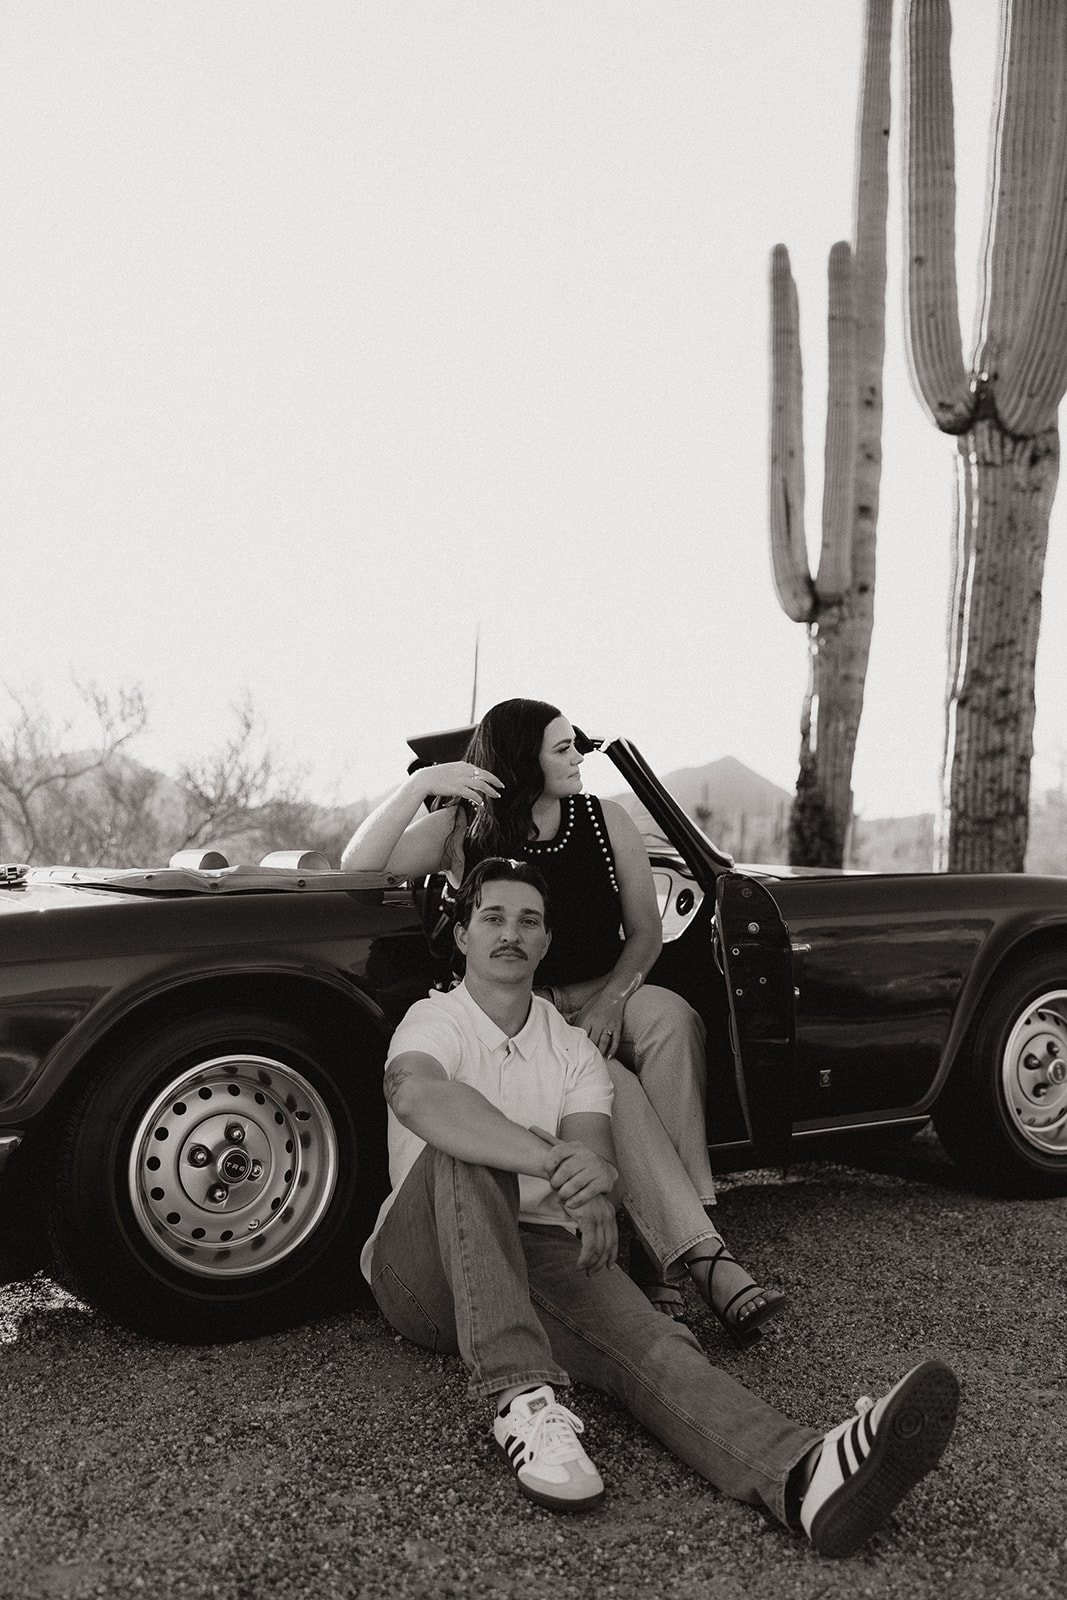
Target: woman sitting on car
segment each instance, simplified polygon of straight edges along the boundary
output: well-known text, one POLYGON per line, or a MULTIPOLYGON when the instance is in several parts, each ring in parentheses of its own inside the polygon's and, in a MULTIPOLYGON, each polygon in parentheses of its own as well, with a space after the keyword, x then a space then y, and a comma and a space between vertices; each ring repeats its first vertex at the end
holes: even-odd
POLYGON ((584 1030, 606 1059, 617 1091, 612 1120, 631 1218, 654 1259, 634 1272, 649 1298, 669 1315, 681 1318, 683 1304, 676 1275, 684 1262, 702 1297, 734 1339, 746 1344, 784 1301, 784 1295, 761 1289, 731 1256, 703 1209, 715 1201, 705 1134, 705 1030, 699 1015, 675 992, 644 982, 662 947, 661 923, 651 871, 638 829, 623 807, 582 792, 581 760, 573 728, 557 707, 537 700, 513 699, 492 706, 476 728, 464 760, 418 769, 362 823, 342 855, 343 868, 382 869, 409 878, 444 872, 455 888, 475 863, 489 856, 523 859, 537 866, 548 883, 553 940, 537 971, 538 985, 570 1021, 584 1030))

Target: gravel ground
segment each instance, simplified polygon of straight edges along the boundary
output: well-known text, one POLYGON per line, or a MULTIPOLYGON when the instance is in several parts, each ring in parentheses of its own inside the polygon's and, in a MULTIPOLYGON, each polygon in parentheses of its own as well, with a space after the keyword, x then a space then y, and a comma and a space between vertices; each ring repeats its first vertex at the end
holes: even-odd
POLYGON ((489 1446, 485 1413, 467 1397, 461 1366, 398 1341, 373 1311, 359 1311, 258 1341, 198 1349, 149 1342, 114 1328, 41 1278, 0 1291, 0 1358, 4 1373, 0 1442, 0 1595, 5 1600, 138 1596, 232 1600, 490 1596, 530 1600, 740 1600, 850 1600, 856 1596, 949 1600, 1061 1597, 1067 1592, 1067 1466, 1065 1462, 1067 1201, 1005 1203, 962 1190, 931 1134, 859 1167, 810 1162, 779 1183, 741 1174, 721 1194, 718 1223, 741 1257, 792 1296, 791 1310, 752 1353, 735 1352, 694 1298, 690 1320, 712 1358, 797 1419, 821 1427, 843 1419, 860 1393, 882 1391, 919 1358, 939 1353, 959 1371, 964 1392, 957 1434, 943 1461, 860 1556, 831 1564, 750 1509, 725 1499, 673 1459, 604 1397, 576 1388, 569 1398, 587 1424, 587 1443, 609 1486, 602 1510, 566 1520, 524 1502, 489 1446))

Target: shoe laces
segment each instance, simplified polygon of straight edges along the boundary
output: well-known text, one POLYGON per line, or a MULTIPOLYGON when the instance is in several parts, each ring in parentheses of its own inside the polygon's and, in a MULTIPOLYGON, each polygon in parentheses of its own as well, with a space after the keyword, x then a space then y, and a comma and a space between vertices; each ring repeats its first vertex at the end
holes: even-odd
POLYGON ((561 1462, 574 1457, 577 1447, 575 1435, 584 1432, 584 1425, 576 1415, 558 1402, 554 1402, 538 1412, 523 1428, 523 1435, 529 1451, 537 1454, 547 1461, 561 1462))

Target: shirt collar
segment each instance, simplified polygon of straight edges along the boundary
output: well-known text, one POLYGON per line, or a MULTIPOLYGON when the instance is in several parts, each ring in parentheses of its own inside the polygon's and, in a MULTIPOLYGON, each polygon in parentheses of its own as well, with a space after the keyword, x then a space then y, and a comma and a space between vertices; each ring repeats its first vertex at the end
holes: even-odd
MULTIPOLYGON (((508 1037, 474 999, 463 980, 451 993, 460 1001, 471 1020, 474 1032, 480 1043, 490 1050, 500 1049, 508 1042, 508 1037)), ((512 1047, 526 1060, 533 1054, 541 1035, 540 1005, 536 996, 531 996, 531 1005, 526 1021, 519 1033, 511 1038, 512 1047)))

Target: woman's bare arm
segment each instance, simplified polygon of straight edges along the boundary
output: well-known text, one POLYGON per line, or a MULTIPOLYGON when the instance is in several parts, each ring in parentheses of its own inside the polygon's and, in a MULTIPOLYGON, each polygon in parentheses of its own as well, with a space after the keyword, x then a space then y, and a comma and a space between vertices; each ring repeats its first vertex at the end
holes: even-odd
POLYGON ((586 1002, 574 1019, 606 1057, 615 1054, 619 1041, 625 1000, 641 986, 662 949, 662 925, 651 871, 641 835, 629 814, 617 803, 604 800, 602 805, 615 863, 620 896, 624 941, 616 965, 599 983, 599 991, 586 1002))
POLYGON ((496 777, 464 761, 418 769, 364 819, 344 849, 340 862, 343 870, 385 870, 401 876, 426 876, 452 864, 444 859, 456 822, 456 805, 421 816, 417 815, 429 796, 449 797, 476 805, 496 796, 501 786, 496 777))

